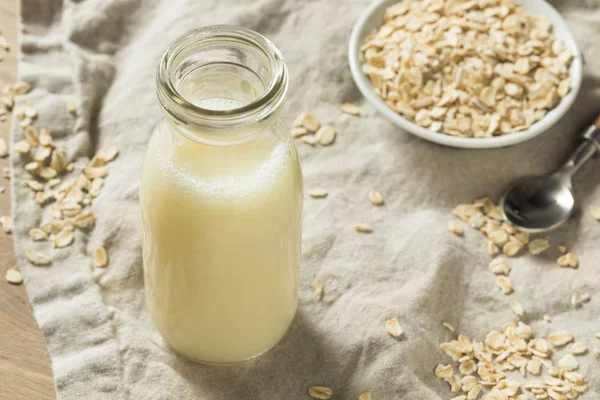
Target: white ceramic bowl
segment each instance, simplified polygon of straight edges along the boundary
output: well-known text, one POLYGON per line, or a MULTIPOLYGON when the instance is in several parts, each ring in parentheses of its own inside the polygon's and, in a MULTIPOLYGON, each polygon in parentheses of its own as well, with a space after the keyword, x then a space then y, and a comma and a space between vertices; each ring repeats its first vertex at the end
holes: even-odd
POLYGON ((369 79, 362 71, 362 63, 359 58, 361 44, 367 35, 382 25, 384 13, 387 7, 400 1, 398 0, 376 0, 365 10, 356 23, 351 34, 349 46, 349 64, 354 79, 361 93, 384 115, 404 130, 427 140, 448 146, 464 148, 494 148, 512 145, 528 140, 544 132, 554 125, 571 107, 580 89, 582 77, 582 64, 581 57, 578 47, 563 18, 550 4, 543 0, 519 0, 520 5, 530 14, 545 17, 553 23, 553 29, 555 36, 563 41, 566 47, 572 51, 574 58, 570 67, 571 91, 542 119, 534 124, 527 130, 489 138, 461 138, 438 133, 419 126, 403 117, 387 105, 375 92, 369 79))

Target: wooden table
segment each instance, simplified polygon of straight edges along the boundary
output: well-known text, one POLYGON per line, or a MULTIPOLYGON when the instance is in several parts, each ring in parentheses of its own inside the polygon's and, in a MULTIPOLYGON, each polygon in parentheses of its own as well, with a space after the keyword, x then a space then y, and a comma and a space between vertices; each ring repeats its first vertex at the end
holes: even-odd
MULTIPOLYGON (((17 264, 14 255, 12 237, 0 231, 0 396, 0 400, 38 400, 55 399, 51 367, 48 355, 35 320, 23 285, 16 286, 8 283, 4 280, 5 271, 17 264)), ((11 46, 11 50, 0 63, 0 89, 16 81, 17 59, 17 48, 18 0, 2 0, 0 4, 0 30, 11 46)), ((10 181, 0 177, 0 185, 6 189, 0 196, 0 215, 10 215, 10 181)), ((8 141, 10 120, 0 123, 0 136, 8 141)), ((9 165, 8 158, 0 159, 0 169, 9 165)))

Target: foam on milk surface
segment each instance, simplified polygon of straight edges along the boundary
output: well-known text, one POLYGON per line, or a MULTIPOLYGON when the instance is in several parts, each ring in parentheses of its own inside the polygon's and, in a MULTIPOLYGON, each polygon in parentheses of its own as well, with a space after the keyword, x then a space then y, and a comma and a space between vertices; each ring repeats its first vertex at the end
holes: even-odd
POLYGON ((210 110, 221 111, 230 110, 242 107, 245 103, 236 100, 224 98, 206 98, 208 99, 203 99, 196 102, 194 104, 199 107, 210 110))

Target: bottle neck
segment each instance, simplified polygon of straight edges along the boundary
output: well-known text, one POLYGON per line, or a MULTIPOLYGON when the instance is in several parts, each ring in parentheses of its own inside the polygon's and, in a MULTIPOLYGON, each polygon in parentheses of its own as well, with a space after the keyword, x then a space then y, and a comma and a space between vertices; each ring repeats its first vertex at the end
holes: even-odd
POLYGON ((276 120, 287 91, 288 79, 287 69, 280 53, 270 41, 255 32, 242 28, 230 26, 210 26, 189 33, 171 44, 160 61, 157 74, 157 89, 159 102, 168 121, 175 125, 178 131, 193 140, 224 145, 248 141, 257 135, 276 120))
POLYGON ((213 146, 234 146, 246 143, 266 134, 272 131, 274 125, 281 121, 279 109, 275 111, 262 120, 234 127, 222 128, 217 129, 205 127, 200 127, 194 124, 186 124, 175 118, 169 113, 165 112, 163 107, 163 112, 165 115, 165 123, 169 125, 169 130, 175 134, 181 135, 192 141, 206 145, 213 146))

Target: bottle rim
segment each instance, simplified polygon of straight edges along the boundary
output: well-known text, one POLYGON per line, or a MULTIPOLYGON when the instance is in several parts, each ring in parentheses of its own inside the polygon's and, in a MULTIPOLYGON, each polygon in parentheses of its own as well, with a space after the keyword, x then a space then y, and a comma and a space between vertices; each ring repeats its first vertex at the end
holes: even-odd
POLYGON ((288 72, 282 55, 272 42, 258 33, 249 29, 231 25, 213 25, 190 31, 170 44, 159 61, 156 77, 158 101, 162 109, 180 124, 202 129, 206 133, 228 129, 235 129, 258 123, 268 118, 280 109, 287 93, 288 83, 288 72), (268 84, 262 94, 253 101, 236 108, 221 110, 207 109, 194 104, 187 100, 177 89, 175 82, 175 74, 179 65, 185 61, 185 52, 200 50, 209 46, 226 48, 234 45, 239 49, 258 52, 263 56, 264 66, 270 73, 268 84))

